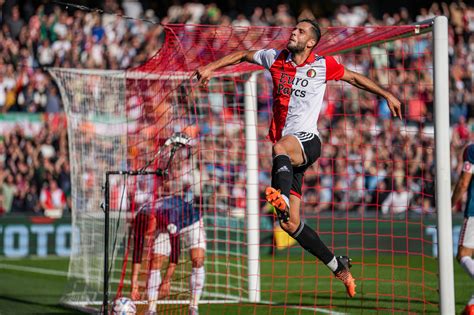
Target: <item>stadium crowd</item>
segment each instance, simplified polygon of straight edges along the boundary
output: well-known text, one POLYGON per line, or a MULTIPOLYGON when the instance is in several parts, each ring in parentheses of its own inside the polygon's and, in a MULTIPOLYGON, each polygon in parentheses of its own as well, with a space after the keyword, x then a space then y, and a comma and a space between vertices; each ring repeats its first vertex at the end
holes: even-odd
POLYGON ((25 130, 18 126, 9 132, 4 133, 0 145, 0 160, 2 164, 0 171, 1 192, 0 197, 0 214, 9 213, 39 215, 46 213, 61 215, 62 211, 70 207, 71 182, 70 177, 70 166, 68 154, 67 137, 64 116, 52 117, 34 137, 29 137, 25 134, 25 130))
MULTIPOLYGON (((431 49, 427 40, 410 41, 412 56, 398 54, 395 46, 389 60, 374 60, 374 78, 381 82, 406 82, 394 87, 396 94, 411 100, 406 109, 407 125, 392 122, 383 100, 373 110, 371 100, 360 95, 339 95, 339 99, 352 98, 357 106, 342 108, 338 102, 329 102, 320 120, 320 128, 324 144, 323 157, 305 177, 305 211, 316 213, 329 210, 337 203, 340 210, 364 211, 368 209, 379 209, 382 213, 411 211, 421 213, 432 213, 434 204, 434 171, 432 127, 433 100, 430 58, 425 58, 431 49), (392 71, 393 77, 388 77, 380 68, 388 66, 394 70, 405 62, 424 70, 403 75, 401 71, 392 71), (386 132, 379 132, 374 138, 375 115, 361 116, 366 113, 377 114, 386 132), (352 119, 340 119, 342 111, 352 119), (378 147, 374 147, 371 139, 375 139, 378 147), (396 204, 410 205, 404 208, 396 204)), ((164 39, 164 29, 161 25, 147 23, 140 20, 124 19, 112 14, 98 14, 77 10, 69 10, 51 3, 38 5, 8 6, 0 0, 0 113, 33 113, 62 114, 63 106, 57 89, 44 67, 64 67, 106 69, 122 69, 142 64, 160 48, 164 39)), ((27 137, 20 128, 2 133, 0 143, 0 212, 13 212, 41 213, 49 208, 67 209, 70 184, 66 128, 52 129, 46 125, 34 138, 27 137)), ((474 123, 474 7, 462 2, 440 3, 435 3, 414 15, 403 7, 398 12, 377 18, 368 6, 339 6, 332 16, 316 17, 322 26, 404 25, 425 20, 438 15, 449 16, 450 68, 450 118, 452 126, 452 175, 459 174, 461 148, 472 139, 471 127, 474 123)), ((153 10, 144 10, 139 1, 126 1, 120 5, 116 0, 105 0, 103 7, 104 11, 166 23, 230 25, 239 26, 292 26, 299 17, 312 17, 312 13, 305 8, 297 17, 285 3, 272 8, 256 7, 251 15, 222 12, 216 5, 193 2, 172 5, 165 16, 157 16, 153 10)), ((228 190, 223 184, 215 194, 232 197, 221 199, 223 204, 241 208, 245 203, 242 176, 238 176, 233 187, 228 190)), ((261 159, 261 177, 262 187, 269 181, 270 161, 261 159)), ((345 65, 368 74, 370 65, 360 58, 345 65)), ((266 83, 266 77, 259 79, 259 91, 265 91, 266 83)), ((268 116, 262 115, 260 119, 262 125, 266 125, 268 116)), ((269 101, 264 98, 258 101, 264 106, 269 101)), ((334 88, 333 93, 343 93, 334 88)))

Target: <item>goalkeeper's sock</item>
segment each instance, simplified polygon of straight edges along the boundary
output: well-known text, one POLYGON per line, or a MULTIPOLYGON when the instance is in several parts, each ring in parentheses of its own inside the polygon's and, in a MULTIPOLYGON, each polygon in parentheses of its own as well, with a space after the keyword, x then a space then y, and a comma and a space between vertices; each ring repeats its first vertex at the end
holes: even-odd
POLYGON ((199 267, 201 268, 192 268, 192 271, 190 279, 191 298, 191 302, 190 306, 193 307, 197 308, 199 303, 200 298, 202 294, 203 289, 205 280, 205 271, 204 267, 199 267))
POLYGON ((337 268, 337 261, 334 255, 321 240, 316 232, 308 226, 302 221, 300 221, 300 224, 295 233, 291 235, 302 247, 320 260, 330 268, 334 272, 337 268))
POLYGON ((160 270, 152 270, 150 274, 147 293, 148 293, 148 300, 150 301, 149 306, 149 310, 152 311, 156 311, 156 301, 158 298, 158 290, 161 284, 161 274, 160 270))
POLYGON ((461 265, 466 271, 470 276, 473 280, 474 278, 474 260, 469 256, 464 256, 460 259, 460 263, 461 265))
POLYGON ((272 181, 271 186, 276 189, 280 190, 285 201, 289 208, 289 199, 291 186, 293 178, 293 169, 289 155, 277 155, 273 158, 272 175, 272 181))
POLYGON ((326 264, 330 270, 334 273, 338 272, 343 266, 340 264, 338 262, 335 256, 334 256, 329 263, 326 264))

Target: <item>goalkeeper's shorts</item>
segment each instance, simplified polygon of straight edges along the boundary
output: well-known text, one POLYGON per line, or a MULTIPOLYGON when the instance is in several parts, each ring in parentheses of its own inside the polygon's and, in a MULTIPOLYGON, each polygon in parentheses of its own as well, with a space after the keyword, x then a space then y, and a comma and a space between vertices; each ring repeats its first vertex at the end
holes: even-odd
MULTIPOLYGON (((184 228, 180 232, 180 240, 185 249, 189 249, 200 248, 206 250, 206 236, 203 221, 202 219, 193 224, 184 228)), ((169 239, 169 234, 166 232, 162 232, 157 235, 154 244, 154 254, 169 256, 171 253, 171 247, 169 239)))
POLYGON ((464 219, 464 222, 460 232, 459 239, 459 245, 461 245, 468 248, 474 249, 474 217, 469 217, 464 219))

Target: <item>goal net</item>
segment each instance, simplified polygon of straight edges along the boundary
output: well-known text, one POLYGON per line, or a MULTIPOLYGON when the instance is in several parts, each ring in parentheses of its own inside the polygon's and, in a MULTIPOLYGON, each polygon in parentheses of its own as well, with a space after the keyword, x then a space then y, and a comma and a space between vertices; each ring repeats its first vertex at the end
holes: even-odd
MULTIPOLYGON (((143 66, 123 72, 63 69, 50 69, 60 88, 67 115, 73 187, 73 221, 77 242, 71 257, 68 288, 62 300, 69 305, 99 309, 104 298, 104 195, 105 175, 107 171, 155 170, 166 166, 165 142, 177 131, 192 138, 193 145, 169 164, 178 187, 173 194, 185 198, 190 192, 203 221, 206 234, 205 283, 200 305, 206 315, 237 307, 242 312, 322 312, 357 309, 415 312, 436 311, 438 307, 436 245, 433 241, 434 209, 433 153, 434 147, 433 112, 433 67, 430 25, 388 27, 326 28, 316 50, 321 55, 335 55, 347 68, 363 73, 397 95, 404 105, 405 121, 391 119, 384 100, 340 82, 329 82, 318 127, 323 141, 322 157, 306 172, 303 189, 302 217, 337 255, 350 255, 354 261, 353 273, 358 282, 358 298, 349 300, 341 283, 335 281, 328 269, 303 250, 277 226, 272 210, 262 199, 263 189, 270 183, 271 146, 266 137, 271 114, 272 84, 270 76, 255 64, 242 64, 220 70, 211 81, 208 89, 200 89, 189 77, 197 67, 240 49, 285 48, 291 29, 272 27, 233 28, 229 27, 174 25, 166 27, 166 40, 161 50, 143 66), (191 159, 190 168, 182 159, 191 159)), ((118 296, 129 297, 136 214, 142 202, 157 199, 163 186, 153 175, 111 175, 109 188, 108 280, 109 304, 118 296)), ((158 301, 159 312, 185 312, 184 304, 189 303, 191 262, 189 250, 182 241, 182 249, 169 296, 158 301)), ((139 279, 142 295, 138 303, 140 313, 144 308, 153 248, 148 240, 144 244, 143 261, 139 279)))

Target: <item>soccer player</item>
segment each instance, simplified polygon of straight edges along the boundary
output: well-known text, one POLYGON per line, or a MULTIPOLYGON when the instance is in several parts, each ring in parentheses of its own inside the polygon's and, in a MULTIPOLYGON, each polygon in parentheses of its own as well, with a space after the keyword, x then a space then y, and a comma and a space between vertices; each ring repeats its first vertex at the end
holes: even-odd
POLYGON ((138 300, 140 296, 138 285, 138 275, 141 265, 145 238, 146 234, 155 234, 155 238, 147 289, 149 308, 148 312, 152 314, 156 312, 156 301, 160 298, 166 298, 170 292, 171 280, 177 265, 180 253, 180 239, 184 240, 186 249, 188 247, 192 265, 192 270, 190 280, 191 299, 189 310, 190 315, 198 314, 198 308, 199 300, 203 290, 205 277, 204 261, 206 246, 206 238, 202 220, 199 210, 194 206, 192 201, 178 196, 168 196, 146 204, 138 211, 135 223, 135 240, 133 258, 131 296, 133 300, 138 300), (165 276, 161 277, 161 266, 169 257, 169 262, 165 276))
POLYGON ((278 209, 278 216, 282 228, 301 244, 300 245, 327 265, 337 278, 345 284, 348 295, 352 297, 356 294, 355 281, 349 270, 351 260, 345 256, 336 257, 319 238, 318 234, 300 219, 300 204, 302 181, 305 170, 317 160, 321 153, 321 142, 317 127, 318 117, 322 106, 327 80, 341 80, 385 98, 393 115, 402 118, 400 101, 390 92, 382 88, 365 76, 347 69, 332 57, 319 56, 313 51, 322 36, 319 25, 313 20, 300 20, 292 32, 285 50, 270 49, 251 51, 237 51, 207 65, 196 69, 193 75, 203 87, 207 85, 214 71, 219 68, 244 62, 251 62, 262 66, 270 71, 273 81, 273 116, 268 137, 273 143, 272 185, 266 188, 266 200, 278 209))
MULTIPOLYGON (((474 172, 474 144, 470 144, 464 149, 463 158, 463 166, 461 174, 453 192, 451 201, 453 208, 461 200, 465 192, 468 191, 468 195, 464 213, 465 219, 459 236, 457 260, 473 280, 474 278, 474 262, 473 258, 474 250, 474 183, 472 175, 474 172)), ((465 314, 474 315, 474 294, 473 294, 464 311, 465 314)))

